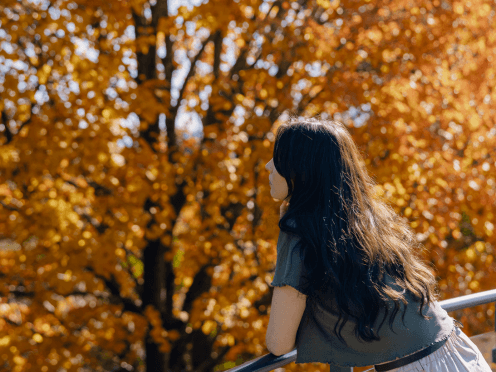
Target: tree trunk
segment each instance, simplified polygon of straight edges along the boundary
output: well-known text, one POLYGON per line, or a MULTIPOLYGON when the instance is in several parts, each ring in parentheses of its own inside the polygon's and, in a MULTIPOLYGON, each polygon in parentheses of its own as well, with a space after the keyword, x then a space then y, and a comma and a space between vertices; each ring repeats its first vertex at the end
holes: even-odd
MULTIPOLYGON (((162 301, 160 295, 165 282, 164 277, 164 262, 161 241, 159 240, 149 241, 148 245, 144 250, 143 260, 144 268, 144 272, 143 295, 142 299, 144 308, 149 305, 160 311, 162 310, 162 301)), ((166 372, 166 367, 165 354, 159 351, 158 346, 149 334, 150 328, 145 341, 146 359, 146 372, 166 372)))

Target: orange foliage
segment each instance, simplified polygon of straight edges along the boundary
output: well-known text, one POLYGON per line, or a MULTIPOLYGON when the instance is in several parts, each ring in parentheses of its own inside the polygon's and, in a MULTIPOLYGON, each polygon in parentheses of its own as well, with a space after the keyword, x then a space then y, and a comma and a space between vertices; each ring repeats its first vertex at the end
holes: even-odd
MULTIPOLYGON (((288 108, 305 115, 321 114, 345 121, 363 152, 369 170, 397 212, 407 218, 426 248, 425 257, 436 270, 443 299, 494 288, 495 206, 495 42, 494 11, 490 0, 474 0, 470 2, 309 0, 305 2, 246 0, 218 0, 176 9, 164 0, 30 2, 7 0, 0 5, 2 83, 0 87, 0 233, 9 243, 0 252, 0 368, 14 371, 111 370, 119 365, 126 370, 210 370, 267 353, 265 337, 271 295, 268 285, 276 259, 279 206, 270 196, 265 165, 270 158, 279 116, 288 108), (191 136, 195 119, 202 124, 202 136, 191 136), (146 355, 157 364, 144 363, 146 355)), ((493 329, 494 305, 484 305, 451 314, 463 322, 468 336, 493 329)), ((320 370, 321 366, 289 364, 287 370, 320 370)))

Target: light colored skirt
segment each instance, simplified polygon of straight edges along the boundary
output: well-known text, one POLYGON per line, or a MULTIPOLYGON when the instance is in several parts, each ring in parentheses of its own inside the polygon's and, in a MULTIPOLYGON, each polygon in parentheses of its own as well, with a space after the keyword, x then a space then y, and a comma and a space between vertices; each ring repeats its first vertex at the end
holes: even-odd
POLYGON ((448 338, 446 343, 440 348, 431 354, 407 365, 387 371, 389 372, 491 372, 491 369, 478 348, 462 330, 456 325, 455 329, 448 338))

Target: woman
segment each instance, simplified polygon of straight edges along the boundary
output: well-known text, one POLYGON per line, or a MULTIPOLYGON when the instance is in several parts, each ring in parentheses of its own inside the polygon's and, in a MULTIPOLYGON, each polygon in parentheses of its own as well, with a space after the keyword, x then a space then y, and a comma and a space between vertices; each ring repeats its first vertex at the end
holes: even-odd
POLYGON ((278 127, 272 159, 265 167, 270 173, 271 194, 274 199, 282 200, 275 276, 271 284, 274 288, 270 318, 266 336, 267 347, 274 355, 281 355, 297 348, 297 363, 321 362, 331 364, 331 371, 350 371, 350 367, 373 365, 376 371, 404 372, 411 371, 440 372, 491 372, 490 368, 475 345, 457 325, 463 326, 443 310, 437 301, 435 277, 427 265, 422 262, 419 254, 423 247, 416 240, 406 221, 399 217, 387 203, 374 195, 374 183, 368 175, 360 154, 348 131, 341 123, 328 120, 294 118, 278 127))

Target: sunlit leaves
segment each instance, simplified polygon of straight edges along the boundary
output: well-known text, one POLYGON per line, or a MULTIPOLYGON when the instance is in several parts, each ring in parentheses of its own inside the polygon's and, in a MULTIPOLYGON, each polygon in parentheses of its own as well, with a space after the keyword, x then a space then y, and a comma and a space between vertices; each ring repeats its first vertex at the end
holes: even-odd
MULTIPOLYGON (((436 264, 442 296, 447 297, 493 288, 495 176, 494 47, 496 38, 491 2, 482 0, 466 3, 392 1, 387 3, 318 0, 305 2, 239 1, 209 1, 197 6, 170 7, 168 16, 148 1, 64 3, 58 20, 53 9, 28 12, 18 2, 2 2, 2 26, 14 47, 0 50, 0 58, 19 59, 31 69, 21 72, 20 64, 10 64, 2 85, 0 143, 0 230, 20 245, 1 253, 2 300, 14 292, 17 300, 32 292, 30 307, 11 302, 0 305, 10 322, 0 319, 0 327, 8 337, 0 338, 0 354, 8 355, 9 365, 19 370, 40 369, 36 361, 39 355, 45 356, 48 370, 79 368, 85 362, 89 368, 110 367, 114 356, 138 369, 147 331, 161 353, 170 353, 176 341, 197 330, 214 342, 209 356, 230 347, 223 360, 235 360, 239 354, 259 355, 266 351, 263 342, 267 320, 267 287, 275 262, 278 206, 270 196, 264 166, 271 156, 275 120, 288 108, 307 115, 318 114, 346 122, 364 153, 366 166, 377 182, 377 189, 409 223, 427 249, 425 258, 436 264), (165 318, 186 326, 165 330, 163 305, 142 308, 143 285, 146 289, 144 251, 153 244, 160 245, 155 259, 173 267, 156 298, 164 296, 173 309, 165 318), (184 137, 178 123, 188 128, 200 121, 204 137, 184 137), (194 278, 204 285, 186 312, 183 308, 189 290, 199 290, 194 278), (86 54, 72 39, 84 39, 86 54), (136 40, 128 34, 133 25, 136 40)), ((477 315, 465 319, 466 330, 478 333, 490 328, 477 315)), ((295 371, 309 366, 288 365, 295 371)))

